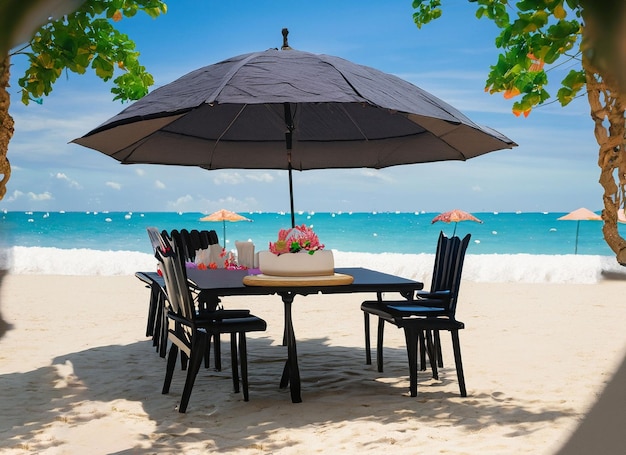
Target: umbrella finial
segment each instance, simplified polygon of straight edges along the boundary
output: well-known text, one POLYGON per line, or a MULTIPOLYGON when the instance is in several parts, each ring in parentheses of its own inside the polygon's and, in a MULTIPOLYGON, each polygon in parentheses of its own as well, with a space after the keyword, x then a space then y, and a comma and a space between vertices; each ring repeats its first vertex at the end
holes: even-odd
POLYGON ((282 30, 283 40, 282 50, 292 50, 288 43, 288 34, 289 32, 287 28, 283 28, 282 30))

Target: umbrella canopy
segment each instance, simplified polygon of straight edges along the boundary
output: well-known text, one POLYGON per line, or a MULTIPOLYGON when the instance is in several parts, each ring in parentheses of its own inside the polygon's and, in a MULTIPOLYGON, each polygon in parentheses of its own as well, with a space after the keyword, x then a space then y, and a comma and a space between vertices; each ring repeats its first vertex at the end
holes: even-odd
POLYGON ((558 220, 574 220, 578 221, 583 220, 602 220, 601 216, 585 208, 580 208, 573 211, 563 216, 558 218, 558 220))
POLYGON ((572 220, 577 221, 576 235, 575 244, 575 254, 577 254, 577 250, 579 233, 580 221, 585 221, 589 220, 594 221, 598 221, 602 220, 601 216, 595 213, 588 209, 584 208, 579 208, 563 216, 558 218, 557 220, 572 220))
POLYGON ((397 165, 448 160, 465 160, 493 151, 517 146, 512 140, 492 129, 476 124, 452 106, 410 83, 392 75, 336 57, 293 50, 285 44, 282 51, 273 49, 241 55, 196 70, 155 90, 74 142, 106 154, 125 164, 142 163, 200 166, 206 169, 289 169, 291 210, 293 226, 293 193, 291 170, 338 168, 381 168, 397 165))
POLYGON ((456 224, 461 221, 472 221, 477 222, 482 224, 482 221, 471 214, 467 212, 457 209, 455 209, 450 211, 444 212, 440 214, 433 218, 431 224, 440 221, 447 223, 455 222, 455 226, 453 235, 454 237, 456 230, 456 224))
POLYGON ((218 222, 222 220, 223 226, 223 242, 224 248, 226 245, 226 221, 232 222, 245 221, 253 221, 245 217, 234 212, 225 209, 221 209, 204 217, 200 218, 200 221, 218 222))

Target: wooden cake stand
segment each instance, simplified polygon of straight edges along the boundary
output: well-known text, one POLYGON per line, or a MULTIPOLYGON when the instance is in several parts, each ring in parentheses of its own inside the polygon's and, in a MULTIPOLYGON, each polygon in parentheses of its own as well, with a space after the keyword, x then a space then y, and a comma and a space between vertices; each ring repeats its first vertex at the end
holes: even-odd
POLYGON ((282 287, 301 286, 321 286, 344 285, 352 284, 354 279, 353 276, 339 273, 333 275, 321 276, 304 276, 296 277, 274 276, 261 274, 255 275, 248 275, 243 278, 243 284, 249 286, 278 286, 282 287))

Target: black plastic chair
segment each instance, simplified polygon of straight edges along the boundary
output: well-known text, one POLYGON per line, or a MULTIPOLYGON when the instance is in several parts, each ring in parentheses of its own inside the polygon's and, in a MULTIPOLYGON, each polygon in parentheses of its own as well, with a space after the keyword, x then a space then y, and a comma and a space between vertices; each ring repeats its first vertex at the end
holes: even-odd
POLYGON ((210 243, 210 234, 208 230, 201 230, 200 232, 199 230, 200 242, 200 248, 202 249, 206 249, 209 247, 210 243))
MULTIPOLYGON (((165 327, 163 323, 164 317, 164 310, 165 294, 164 289, 165 283, 162 277, 156 272, 139 272, 134 273, 136 277, 145 283, 150 290, 146 331, 146 336, 152 337, 153 345, 162 358, 166 356, 166 340, 165 327)), ((147 230, 154 252, 163 245, 163 234, 153 227, 148 227, 147 230)))
POLYGON ((458 331, 464 328, 464 324, 456 320, 455 315, 465 254, 471 237, 467 235, 462 240, 458 237, 447 238, 444 234, 440 233, 435 260, 431 290, 427 292, 420 291, 416 293, 413 300, 384 300, 379 292, 377 300, 363 302, 360 308, 364 311, 366 344, 366 362, 371 363, 369 335, 369 314, 378 316, 377 361, 378 371, 382 372, 384 323, 389 322, 404 330, 409 364, 410 395, 414 397, 417 393, 418 352, 422 353, 422 369, 425 369, 425 353, 428 354, 434 378, 438 378, 437 366, 443 366, 439 332, 443 330, 451 332, 457 374, 461 396, 467 396, 462 364, 458 331))
MULTIPOLYGON (((204 236, 208 242, 207 246, 218 243, 218 239, 217 234, 214 230, 206 231, 202 234, 197 230, 189 231, 185 229, 181 229, 179 233, 177 230, 172 230, 170 235, 163 237, 176 244, 178 251, 185 253, 180 255, 182 265, 184 268, 186 260, 192 262, 195 257, 195 251, 202 247, 202 237, 204 236)), ((243 317, 249 315, 249 310, 245 309, 224 309, 220 297, 207 293, 191 293, 198 312, 210 316, 218 313, 221 318, 234 317, 243 317)), ((209 337, 213 339, 214 353, 214 367, 216 371, 221 371, 221 341, 219 333, 214 333, 209 337)), ((207 369, 210 365, 210 339, 204 363, 207 369)), ((182 361, 184 368, 185 364, 184 355, 182 361)))
POLYGON ((166 286, 168 338, 172 343, 168 354, 166 373, 162 394, 168 394, 171 383, 179 350, 189 359, 187 374, 178 412, 186 412, 194 382, 210 343, 211 335, 229 333, 231 346, 231 364, 234 393, 240 392, 239 379, 239 369, 241 369, 241 383, 244 401, 249 401, 248 382, 248 371, 246 337, 247 332, 266 330, 266 321, 248 313, 243 317, 233 317, 221 318, 219 312, 214 312, 210 315, 197 312, 187 281, 186 270, 180 258, 176 243, 172 242, 167 251, 157 250, 156 255, 161 264, 166 286))

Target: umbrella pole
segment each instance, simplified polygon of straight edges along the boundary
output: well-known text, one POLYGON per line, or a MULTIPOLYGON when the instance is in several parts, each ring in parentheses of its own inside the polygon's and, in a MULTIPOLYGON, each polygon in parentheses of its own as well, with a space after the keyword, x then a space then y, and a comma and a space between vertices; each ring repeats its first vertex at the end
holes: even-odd
POLYGON ((577 253, 577 249, 579 233, 580 220, 578 220, 577 223, 576 237, 575 244, 575 256, 577 253))
POLYGON ((293 193, 292 170, 291 155, 293 132, 295 128, 293 124, 293 120, 290 103, 286 102, 284 104, 284 118, 287 129, 285 133, 285 140, 287 152, 288 164, 289 191, 290 197, 291 223, 291 227, 294 229, 295 225, 294 202, 293 193))
POLYGON ((225 220, 221 220, 223 221, 223 240, 224 246, 223 244, 224 250, 226 247, 226 243, 225 224, 225 220))
POLYGON ((290 199, 291 221, 291 227, 294 228, 295 226, 294 202, 293 193, 292 171, 291 162, 289 162, 288 172, 289 180, 289 189, 290 199))

